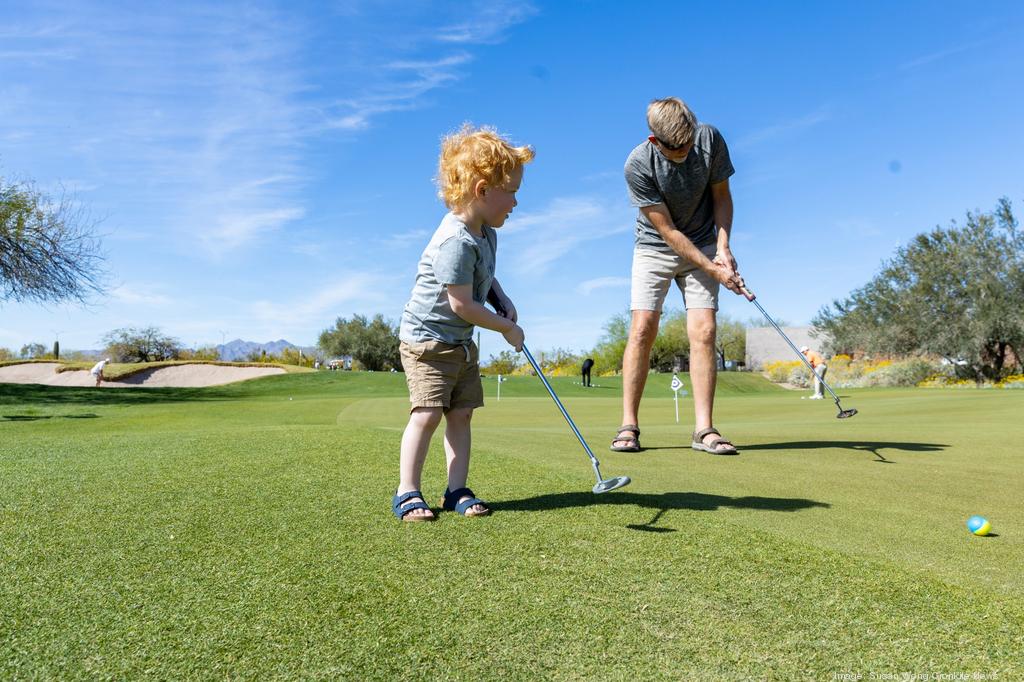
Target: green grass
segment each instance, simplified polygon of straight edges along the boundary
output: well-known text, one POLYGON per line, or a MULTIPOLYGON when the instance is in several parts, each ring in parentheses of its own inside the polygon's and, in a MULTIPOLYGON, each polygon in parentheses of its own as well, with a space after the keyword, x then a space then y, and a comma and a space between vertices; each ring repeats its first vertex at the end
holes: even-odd
MULTIPOLYGON (((995 673, 1000 680, 1022 678, 1024 599, 1021 489, 1024 392, 892 389, 842 391, 844 406, 861 409, 854 420, 835 420, 831 401, 807 401, 751 375, 723 374, 716 409, 719 426, 743 451, 735 458, 691 452, 692 398, 681 398, 681 425, 675 424, 668 376, 651 377, 641 415, 645 454, 611 454, 606 448, 620 417, 621 383, 605 378, 589 391, 564 378, 552 381, 609 475, 629 474, 633 485, 601 497, 590 494, 593 476, 580 447, 536 378, 516 377, 503 384, 499 403, 494 379, 483 380, 489 404, 475 416, 471 486, 496 509, 492 518, 470 521, 445 512, 435 524, 398 524, 389 512, 390 497, 397 482, 397 450, 408 407, 402 374, 325 372, 285 375, 207 389, 89 389, 0 385, 0 678, 99 678, 648 679, 834 679, 833 674, 995 673), (974 513, 987 515, 999 537, 973 538, 963 524, 974 513)), ((433 503, 444 488, 443 451, 435 438, 423 486, 433 503)))

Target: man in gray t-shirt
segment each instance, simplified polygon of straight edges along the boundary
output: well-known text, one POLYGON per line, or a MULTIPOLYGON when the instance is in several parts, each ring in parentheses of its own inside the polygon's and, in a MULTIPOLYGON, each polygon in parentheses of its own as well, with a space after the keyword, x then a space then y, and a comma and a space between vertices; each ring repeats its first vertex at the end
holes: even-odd
POLYGON ((716 128, 699 122, 681 99, 668 98, 651 102, 646 116, 652 135, 631 152, 624 167, 630 201, 638 210, 632 272, 631 325, 623 360, 623 422, 610 448, 615 451, 640 452, 638 419, 639 405, 649 369, 650 352, 657 335, 664 300, 673 281, 682 291, 687 312, 687 327, 690 346, 690 371, 695 407, 695 428, 691 443, 692 448, 714 454, 734 454, 737 449, 714 428, 712 415, 716 375, 716 316, 720 284, 738 294, 743 284, 729 246, 733 209, 728 179, 734 172, 725 140, 716 128))

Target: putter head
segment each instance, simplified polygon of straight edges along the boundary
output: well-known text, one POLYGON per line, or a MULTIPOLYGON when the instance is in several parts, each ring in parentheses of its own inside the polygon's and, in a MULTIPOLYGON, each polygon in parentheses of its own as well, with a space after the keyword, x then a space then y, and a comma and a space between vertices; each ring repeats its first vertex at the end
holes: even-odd
POLYGON ((858 410, 854 408, 850 408, 852 409, 844 410, 840 409, 839 413, 837 415, 837 419, 844 419, 849 418, 857 414, 858 410))
POLYGON ((593 493, 599 494, 611 491, 626 486, 632 481, 628 476, 620 476, 599 481, 592 489, 593 493))

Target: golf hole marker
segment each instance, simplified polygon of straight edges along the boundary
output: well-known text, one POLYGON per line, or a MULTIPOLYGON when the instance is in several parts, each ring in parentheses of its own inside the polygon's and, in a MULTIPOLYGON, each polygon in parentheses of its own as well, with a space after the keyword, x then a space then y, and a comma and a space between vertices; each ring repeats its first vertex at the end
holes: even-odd
MULTIPOLYGON (((679 391, 683 388, 683 384, 676 374, 673 374, 671 385, 671 387, 674 393, 675 413, 675 417, 676 423, 679 423, 679 406, 678 402, 679 396, 679 391)), ((683 396, 687 395, 687 391, 683 390, 683 396)))

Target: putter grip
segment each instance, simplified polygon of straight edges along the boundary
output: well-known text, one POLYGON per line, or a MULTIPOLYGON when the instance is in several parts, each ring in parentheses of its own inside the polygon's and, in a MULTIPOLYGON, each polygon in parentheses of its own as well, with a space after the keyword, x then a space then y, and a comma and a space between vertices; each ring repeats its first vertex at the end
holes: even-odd
POLYGON ((493 287, 489 289, 487 296, 487 301, 499 315, 505 316, 507 312, 500 302, 500 300, 496 292, 493 287))
POLYGON ((741 292, 747 300, 751 302, 755 300, 756 296, 751 292, 744 286, 740 286, 741 292))

